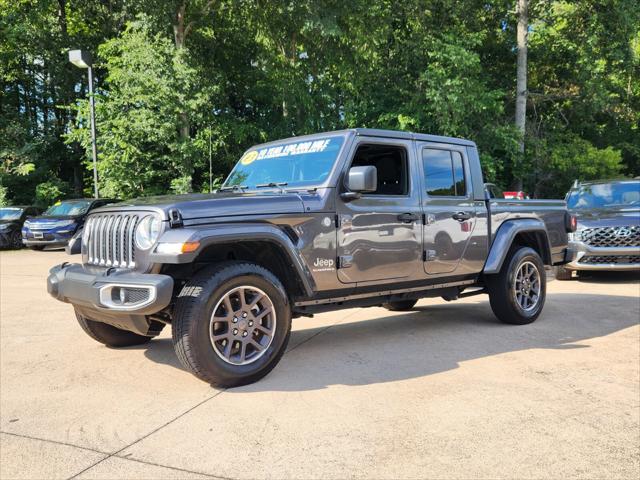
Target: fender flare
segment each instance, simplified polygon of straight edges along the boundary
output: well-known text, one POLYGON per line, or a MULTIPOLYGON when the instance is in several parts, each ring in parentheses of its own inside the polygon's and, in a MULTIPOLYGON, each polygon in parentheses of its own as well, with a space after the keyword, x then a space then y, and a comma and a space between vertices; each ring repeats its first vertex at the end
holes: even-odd
POLYGON ((483 269, 483 274, 495 274, 499 273, 510 248, 516 236, 521 233, 542 233, 544 240, 541 246, 544 250, 542 253, 543 262, 545 258, 551 258, 550 247, 547 230, 544 222, 538 219, 527 218, 525 219, 514 219, 505 221, 497 230, 483 269))
POLYGON ((170 254, 153 252, 150 256, 150 262, 161 264, 179 264, 192 263, 204 250, 212 245, 234 243, 244 241, 260 241, 272 243, 281 248, 294 268, 307 296, 312 296, 315 289, 315 283, 307 266, 291 238, 281 229, 274 225, 262 223, 244 224, 224 224, 188 227, 168 230, 161 235, 158 243, 175 243, 200 242, 198 247, 194 252, 170 254))

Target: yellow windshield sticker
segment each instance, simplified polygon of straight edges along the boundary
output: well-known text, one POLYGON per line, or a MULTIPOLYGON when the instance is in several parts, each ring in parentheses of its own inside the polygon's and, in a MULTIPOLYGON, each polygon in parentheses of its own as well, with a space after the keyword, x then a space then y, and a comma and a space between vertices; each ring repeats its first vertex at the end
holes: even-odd
POLYGON ((246 153, 245 153, 239 162, 243 165, 248 165, 252 163, 256 160, 258 156, 258 152, 256 151, 250 151, 246 153))
POLYGON ((259 160, 271 158, 278 158, 297 155, 316 153, 325 151, 329 144, 331 139, 321 139, 321 140, 297 143, 281 146, 269 147, 258 150, 258 154, 257 159, 259 160))

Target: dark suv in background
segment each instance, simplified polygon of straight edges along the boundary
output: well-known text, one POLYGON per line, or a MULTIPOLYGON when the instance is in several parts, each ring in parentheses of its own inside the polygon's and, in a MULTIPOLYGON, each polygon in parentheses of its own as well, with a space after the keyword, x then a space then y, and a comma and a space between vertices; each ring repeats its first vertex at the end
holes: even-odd
POLYGON ((21 230, 24 223, 27 218, 40 214, 41 210, 34 206, 9 206, 0 208, 0 248, 22 248, 22 241, 21 230))
POLYGON ((576 182, 566 196, 568 209, 578 218, 577 232, 569 235, 570 248, 578 253, 574 261, 557 269, 556 277, 561 280, 570 280, 573 271, 618 270, 631 270, 640 269, 640 179, 629 179, 610 181, 576 182))
POLYGON ((40 216, 25 221, 22 230, 22 241, 28 247, 35 250, 41 250, 48 246, 57 247, 65 247, 74 234, 83 226, 86 215, 94 209, 119 201, 112 199, 75 199, 60 201, 54 204, 40 216))

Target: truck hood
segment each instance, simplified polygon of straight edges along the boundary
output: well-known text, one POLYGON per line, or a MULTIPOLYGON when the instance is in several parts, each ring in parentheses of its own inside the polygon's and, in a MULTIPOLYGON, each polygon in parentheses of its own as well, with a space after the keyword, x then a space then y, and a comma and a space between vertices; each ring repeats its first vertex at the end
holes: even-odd
POLYGON ((578 220, 578 228, 583 228, 607 226, 619 226, 640 225, 640 209, 634 208, 625 208, 621 209, 601 209, 579 210, 573 210, 572 213, 576 215, 578 220))
POLYGON ((215 217, 225 217, 247 215, 266 215, 290 213, 304 213, 304 205, 300 196, 296 192, 283 193, 271 191, 257 192, 252 192, 243 193, 233 192, 221 192, 210 194, 195 194, 146 197, 123 202, 108 208, 108 210, 119 210, 129 207, 151 207, 164 211, 167 215, 170 210, 177 209, 185 220, 215 217))
POLYGON ((21 223, 20 220, 0 220, 0 225, 18 225, 21 223))

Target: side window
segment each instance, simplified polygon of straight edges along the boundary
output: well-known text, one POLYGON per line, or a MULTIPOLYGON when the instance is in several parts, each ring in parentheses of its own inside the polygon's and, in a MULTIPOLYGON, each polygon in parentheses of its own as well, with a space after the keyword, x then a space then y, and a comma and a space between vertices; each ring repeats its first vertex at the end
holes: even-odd
POLYGON ((367 195, 407 195, 409 191, 408 162, 407 152, 404 147, 385 145, 372 145, 360 145, 357 150, 353 159, 351 166, 366 166, 371 165, 376 167, 378 184, 375 192, 368 192, 367 195))
POLYGON ((466 184, 464 174, 464 168, 462 156, 459 152, 428 148, 423 150, 423 161, 426 190, 429 196, 466 196, 466 184))

